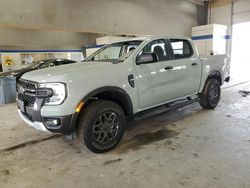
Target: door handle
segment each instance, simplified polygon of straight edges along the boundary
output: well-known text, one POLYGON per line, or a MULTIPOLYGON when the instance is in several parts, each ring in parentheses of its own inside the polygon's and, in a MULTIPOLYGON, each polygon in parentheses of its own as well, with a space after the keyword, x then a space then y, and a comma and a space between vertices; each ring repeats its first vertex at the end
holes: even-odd
POLYGON ((190 65, 195 66, 199 64, 195 62, 194 62, 190 65))
POLYGON ((166 69, 164 70, 171 70, 175 68, 172 66, 168 66, 164 68, 166 69))

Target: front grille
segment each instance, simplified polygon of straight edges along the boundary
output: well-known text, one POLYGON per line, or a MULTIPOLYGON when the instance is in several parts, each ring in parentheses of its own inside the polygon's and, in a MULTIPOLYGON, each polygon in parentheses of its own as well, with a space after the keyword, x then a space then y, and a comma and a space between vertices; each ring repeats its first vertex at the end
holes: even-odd
POLYGON ((33 82, 25 80, 20 79, 17 84, 22 86, 23 88, 30 89, 36 89, 37 88, 37 84, 33 82))
POLYGON ((32 96, 29 96, 19 91, 19 90, 21 87, 25 89, 35 89, 37 88, 37 84, 33 82, 24 80, 19 80, 17 84, 17 92, 18 92, 17 96, 19 100, 23 101, 25 106, 32 107, 33 107, 33 106, 35 102, 36 98, 32 96))
POLYGON ((32 107, 34 104, 36 99, 34 98, 36 97, 29 96, 24 94, 18 93, 18 99, 24 102, 25 106, 32 107))

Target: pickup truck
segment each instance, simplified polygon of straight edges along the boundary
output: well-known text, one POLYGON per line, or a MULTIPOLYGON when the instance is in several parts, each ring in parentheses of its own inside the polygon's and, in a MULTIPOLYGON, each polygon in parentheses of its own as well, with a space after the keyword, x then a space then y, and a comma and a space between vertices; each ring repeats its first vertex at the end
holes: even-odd
POLYGON ((179 100, 194 98, 198 99, 201 106, 206 109, 214 109, 219 102, 221 94, 220 88, 225 82, 230 80, 230 66, 227 55, 212 56, 201 58, 198 54, 197 50, 193 43, 189 38, 181 37, 149 37, 142 39, 137 39, 110 44, 105 46, 89 57, 83 63, 72 64, 29 72, 22 76, 17 85, 17 103, 19 115, 29 125, 38 130, 69 135, 76 133, 81 142, 85 144, 90 151, 97 153, 107 152, 117 146, 123 135, 126 126, 126 122, 134 117, 141 112, 166 104, 179 100))

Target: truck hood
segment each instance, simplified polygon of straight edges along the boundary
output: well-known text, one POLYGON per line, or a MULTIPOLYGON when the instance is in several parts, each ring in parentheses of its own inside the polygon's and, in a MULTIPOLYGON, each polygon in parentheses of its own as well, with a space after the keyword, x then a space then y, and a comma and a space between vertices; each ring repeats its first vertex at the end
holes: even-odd
POLYGON ((51 82, 64 81, 64 78, 69 77, 73 76, 71 75, 79 74, 83 75, 88 74, 88 76, 94 74, 97 68, 100 69, 105 69, 111 66, 114 66, 114 64, 110 62, 79 62, 81 63, 77 63, 64 65, 42 69, 37 70, 24 74, 21 78, 23 79, 41 83, 46 82, 51 82))

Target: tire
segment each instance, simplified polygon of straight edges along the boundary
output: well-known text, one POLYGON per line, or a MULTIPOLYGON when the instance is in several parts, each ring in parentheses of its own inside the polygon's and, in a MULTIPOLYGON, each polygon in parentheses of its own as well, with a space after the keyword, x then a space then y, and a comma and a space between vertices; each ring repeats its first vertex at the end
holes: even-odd
POLYGON ((212 78, 208 80, 205 85, 202 93, 200 94, 199 99, 200 99, 199 102, 201 106, 205 109, 214 109, 218 104, 220 100, 221 92, 220 84, 216 79, 212 78))
POLYGON ((116 103, 110 101, 100 100, 101 101, 96 101, 87 106, 86 109, 80 116, 77 127, 77 134, 82 143, 86 145, 89 150, 95 153, 103 153, 113 149, 118 145, 123 135, 125 128, 126 120, 123 109, 116 103))

